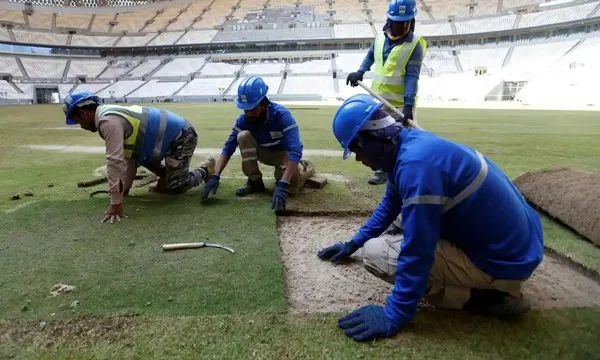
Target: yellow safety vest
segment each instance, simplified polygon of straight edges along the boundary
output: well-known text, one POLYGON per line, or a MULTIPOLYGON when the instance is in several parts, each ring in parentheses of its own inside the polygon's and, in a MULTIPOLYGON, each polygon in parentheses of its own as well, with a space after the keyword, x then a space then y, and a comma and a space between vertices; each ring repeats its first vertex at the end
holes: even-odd
POLYGON ((142 107, 137 105, 129 106, 107 105, 101 105, 99 117, 110 114, 123 117, 129 122, 133 129, 132 133, 124 141, 124 154, 126 158, 131 158, 135 156, 136 150, 136 142, 138 151, 144 137, 144 129, 146 128, 149 116, 144 112, 142 107))
MULTIPOLYGON (((419 42, 422 46, 424 58, 427 47, 427 43, 425 39, 417 35, 413 35, 412 41, 395 46, 390 52, 384 64, 383 53, 386 35, 380 32, 375 41, 374 48, 375 70, 371 88, 393 105, 399 108, 404 106, 405 81, 406 67, 409 61, 410 57, 419 42)), ((416 95, 414 104, 416 107, 418 98, 416 95)))

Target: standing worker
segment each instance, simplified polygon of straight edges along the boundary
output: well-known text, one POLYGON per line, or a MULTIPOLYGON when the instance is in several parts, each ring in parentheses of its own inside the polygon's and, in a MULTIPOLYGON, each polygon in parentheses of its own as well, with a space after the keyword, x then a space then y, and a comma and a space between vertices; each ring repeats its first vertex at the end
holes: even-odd
MULTIPOLYGON (((358 85, 357 81, 362 81, 364 73, 370 70, 371 66, 375 64, 374 74, 372 84, 372 90, 384 98, 394 106, 402 110, 405 118, 415 120, 414 114, 417 101, 418 83, 421 68, 427 47, 426 40, 414 33, 417 10, 416 0, 391 0, 388 8, 386 24, 383 28, 383 32, 378 35, 362 63, 359 70, 348 75, 346 84, 354 87, 358 85)), ((382 169, 376 169, 374 175, 368 181, 370 185, 382 184, 387 180, 382 169)), ((401 120, 394 114, 396 120, 401 120)))
POLYGON ((273 194, 271 208, 277 212, 285 210, 287 202, 288 194, 295 194, 314 173, 314 167, 309 161, 301 160, 303 148, 297 124, 294 118, 286 108, 269 100, 267 94, 269 89, 261 77, 251 76, 242 80, 238 88, 238 95, 236 99, 237 107, 244 111, 238 118, 219 158, 214 175, 207 181, 202 198, 207 199, 211 191, 214 195, 219 185, 220 175, 227 165, 231 157, 239 145, 242 161, 242 170, 248 178, 247 183, 237 190, 236 195, 243 196, 264 192, 265 188, 258 162, 275 167, 274 174, 276 181, 276 186, 273 194))
POLYGON ((520 317, 530 310, 530 304, 521 295, 522 286, 542 261, 544 252, 543 235, 540 217, 497 165, 476 150, 419 129, 406 128, 381 109, 382 102, 368 95, 358 94, 346 100, 336 113, 333 122, 334 135, 344 150, 344 160, 354 151, 357 160, 370 167, 384 170, 388 177, 385 195, 370 218, 348 242, 330 245, 317 253, 319 258, 337 263, 348 258, 361 247, 364 267, 373 274, 394 286, 385 306, 369 305, 362 307, 339 319, 338 324, 345 334, 357 341, 392 336, 414 318, 418 303, 424 296, 433 305, 445 308, 460 309, 475 314, 506 318, 520 317), (402 234, 381 235, 400 214, 402 234))
POLYGON ((189 165, 197 144, 197 134, 194 128, 189 122, 177 115, 165 110, 151 107, 135 106, 100 105, 100 98, 91 92, 83 90, 75 90, 65 97, 62 107, 66 117, 66 124, 71 125, 79 124, 85 130, 98 133, 105 140, 110 203, 102 222, 126 219, 123 213, 123 197, 128 195, 139 166, 144 166, 160 178, 154 191, 169 193, 182 193, 199 185, 214 173, 215 160, 209 157, 196 169, 190 170, 189 165))

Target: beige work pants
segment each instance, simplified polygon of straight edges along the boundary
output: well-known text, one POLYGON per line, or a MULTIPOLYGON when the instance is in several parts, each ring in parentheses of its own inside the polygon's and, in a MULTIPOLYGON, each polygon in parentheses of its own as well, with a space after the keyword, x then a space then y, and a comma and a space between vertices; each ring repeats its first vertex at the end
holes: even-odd
MULTIPOLYGON (((288 159, 288 151, 270 151, 258 145, 256 140, 248 130, 238 132, 237 138, 242 158, 242 169, 244 173, 249 179, 254 181, 262 179, 262 174, 259 168, 258 162, 275 167, 274 174, 276 181, 279 181, 285 172, 285 165, 288 159)), ((298 169, 296 173, 290 181, 289 190, 290 194, 296 194, 305 184, 308 178, 314 176, 314 167, 309 161, 301 160, 298 165, 298 169)))
MULTIPOLYGON (((516 297, 520 297, 523 281, 495 279, 475 266, 464 252, 446 240, 441 239, 438 243, 435 253, 435 259, 430 274, 425 299, 432 305, 444 308, 455 309, 461 309, 465 303, 469 300, 471 288, 488 289, 493 289, 506 292, 516 297)), ((400 251, 400 246, 404 235, 383 235, 377 238, 370 239, 362 248, 363 263, 366 270, 390 284, 394 284, 397 262, 400 251)))

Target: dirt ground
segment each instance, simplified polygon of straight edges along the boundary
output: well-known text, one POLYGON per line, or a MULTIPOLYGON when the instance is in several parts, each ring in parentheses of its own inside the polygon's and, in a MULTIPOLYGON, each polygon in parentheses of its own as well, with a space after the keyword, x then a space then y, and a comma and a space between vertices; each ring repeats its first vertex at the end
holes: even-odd
MULTIPOLYGON (((352 256, 357 260, 345 265, 334 265, 329 262, 321 261, 316 255, 319 249, 332 243, 349 240, 366 219, 362 217, 279 217, 280 245, 286 273, 286 295, 292 311, 304 313, 309 312, 326 312, 347 311, 363 305, 373 303, 384 304, 392 286, 368 273, 363 267, 359 259, 360 251, 352 256)), ((541 309, 559 307, 600 306, 600 284, 578 272, 562 261, 546 254, 543 262, 525 286, 523 292, 530 299, 533 308, 541 309)))
POLYGON ((517 187, 530 202, 547 213, 556 218, 596 244, 600 246, 600 174, 586 172, 575 169, 562 167, 545 169, 529 172, 519 177, 513 181, 517 187))

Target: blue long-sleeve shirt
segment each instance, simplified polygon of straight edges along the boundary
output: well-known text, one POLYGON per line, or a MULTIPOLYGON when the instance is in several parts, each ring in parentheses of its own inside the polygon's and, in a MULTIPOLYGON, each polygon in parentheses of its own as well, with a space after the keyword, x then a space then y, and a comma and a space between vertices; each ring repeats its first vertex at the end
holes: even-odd
MULTIPOLYGON (((405 106, 412 108, 414 105, 414 100, 417 94, 417 88, 424 54, 423 53, 423 49, 420 43, 417 44, 412 54, 406 67, 405 82, 405 89, 404 100, 405 106)), ((407 41, 413 41, 414 33, 410 32, 404 37, 396 41, 391 41, 385 34, 385 40, 383 54, 383 61, 385 62, 392 49, 396 46, 402 44, 407 41)), ((374 54, 374 44, 372 44, 359 69, 359 71, 368 72, 375 61, 374 54)))
POLYGON ((543 259, 543 234, 539 215, 527 203, 508 177, 491 161, 467 146, 451 142, 434 134, 415 129, 403 129, 400 134, 401 143, 393 173, 388 175, 388 183, 385 195, 374 213, 352 240, 360 247, 371 238, 380 236, 401 212, 404 235, 398 260, 394 287, 385 307, 385 315, 398 329, 414 317, 419 300, 425 295, 429 274, 435 258, 435 250, 439 239, 445 239, 460 248, 478 268, 497 279, 521 280, 529 277, 543 259), (464 196, 464 191, 469 188, 474 191, 457 204, 458 199, 464 196))
POLYGON ((222 150, 222 154, 231 157, 235 151, 238 145, 237 136, 240 131, 248 130, 256 140, 260 147, 273 151, 288 151, 288 160, 298 163, 302 157, 303 145, 300 139, 299 129, 295 120, 287 108, 276 103, 271 102, 268 106, 267 120, 262 124, 257 126, 252 124, 247 121, 245 115, 241 114, 236 121, 231 133, 222 150))

